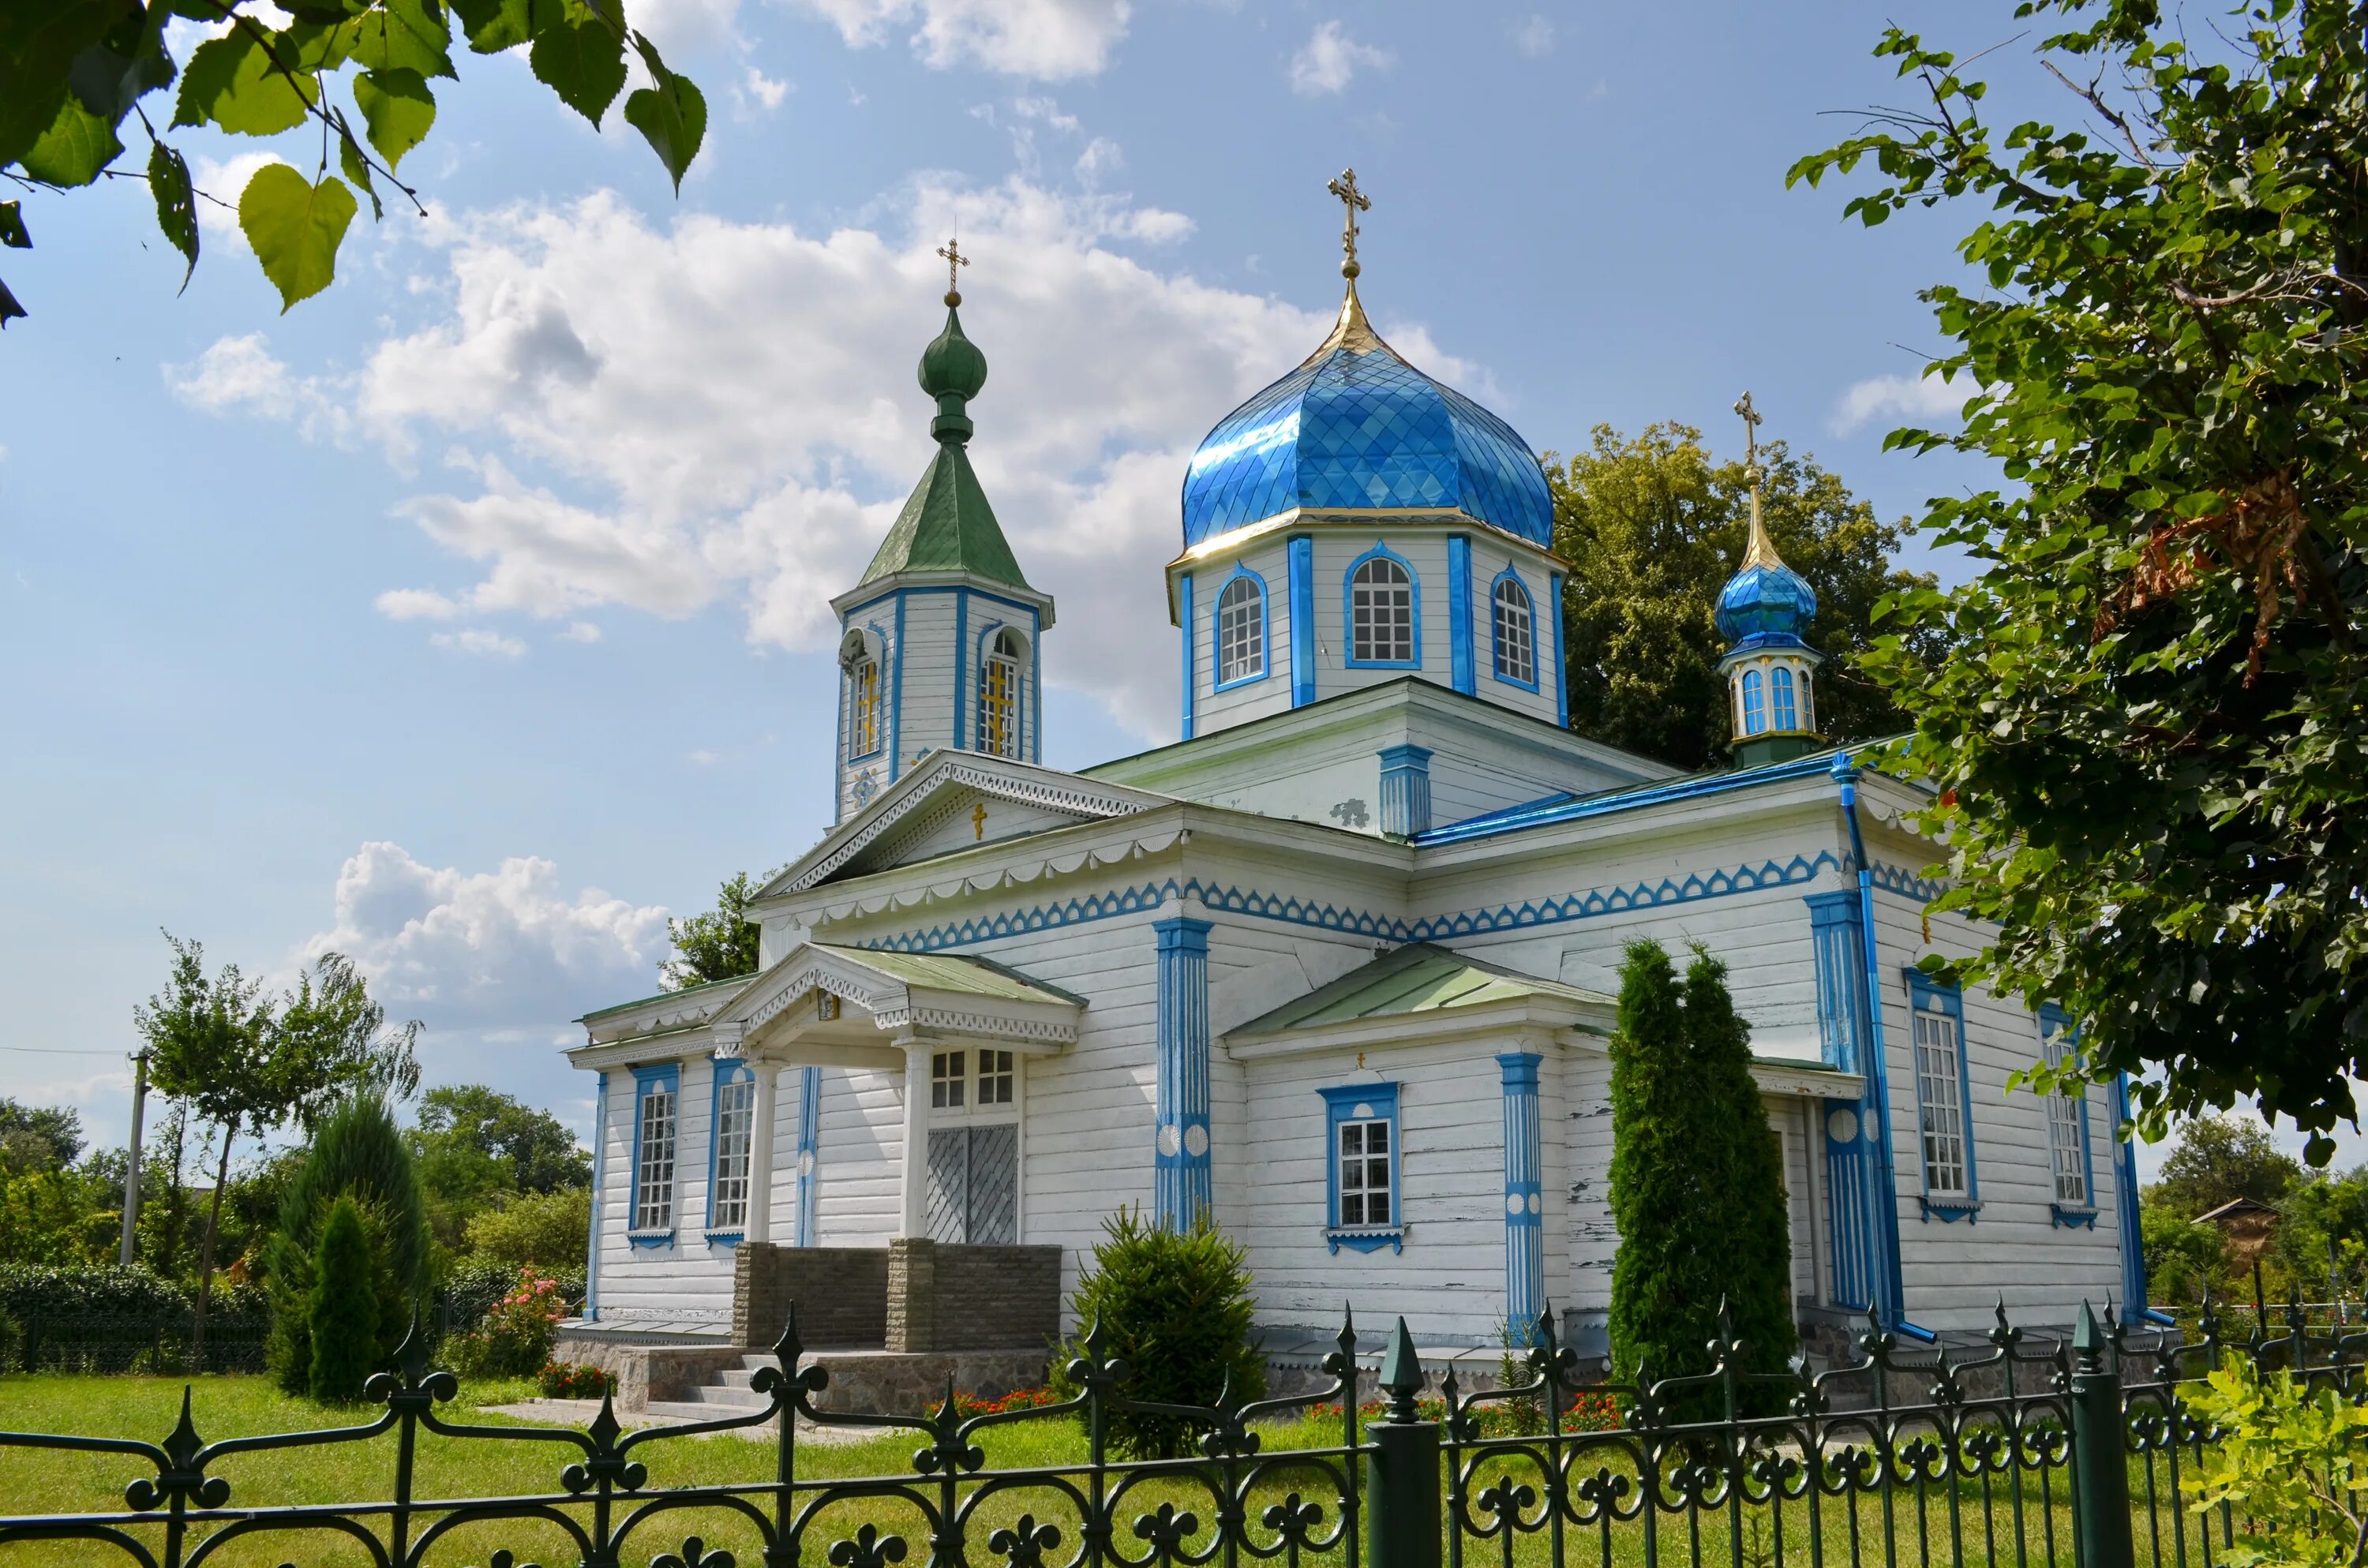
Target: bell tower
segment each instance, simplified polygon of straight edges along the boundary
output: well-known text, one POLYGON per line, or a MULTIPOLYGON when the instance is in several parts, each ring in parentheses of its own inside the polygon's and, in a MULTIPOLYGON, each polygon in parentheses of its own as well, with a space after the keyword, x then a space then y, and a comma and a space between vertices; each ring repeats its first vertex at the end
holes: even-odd
POLYGON ((1715 611, 1716 625, 1730 644, 1720 664, 1729 684, 1733 752, 1739 766, 1751 767, 1803 756, 1825 744, 1816 728, 1812 674, 1823 659, 1802 638, 1817 608, 1813 588, 1782 562, 1764 526, 1761 495, 1763 471, 1757 459, 1756 434, 1760 418, 1748 392, 1734 407, 1747 426, 1747 471, 1750 484, 1748 542, 1741 566, 1723 589, 1715 611))

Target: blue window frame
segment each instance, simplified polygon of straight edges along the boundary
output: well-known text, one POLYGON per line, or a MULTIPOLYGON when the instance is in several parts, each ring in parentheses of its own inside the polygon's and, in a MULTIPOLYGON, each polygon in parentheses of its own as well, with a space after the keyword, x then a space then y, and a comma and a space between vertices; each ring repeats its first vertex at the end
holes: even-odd
POLYGON ((1400 1202, 1401 1144, 1398 1112, 1399 1085, 1395 1082, 1370 1082, 1318 1089, 1326 1106, 1327 1224, 1325 1232, 1328 1250, 1335 1254, 1344 1246, 1366 1254, 1388 1245, 1395 1253, 1403 1251, 1405 1227, 1400 1202))
POLYGON ((718 1061, 713 1065, 711 1102, 710 1138, 706 1240, 718 1244, 737 1244, 745 1235, 751 1199, 755 1128, 755 1077, 746 1062, 718 1061))
MULTIPOLYGON (((2065 1090, 2047 1096, 2051 1183, 2051 1221, 2057 1227, 2094 1227, 2097 1216, 2089 1107, 2084 1085, 2078 1092, 2065 1090)), ((2061 1010, 2050 1003, 2040 1009, 2039 1025, 2044 1060, 2051 1066, 2060 1066, 2076 1050, 2079 1034, 2061 1010)))
POLYGON ((1539 690, 1535 603, 1524 582, 1509 565, 1492 583, 1490 596, 1494 673, 1497 680, 1533 692, 1539 690))
POLYGON ((1270 670, 1269 603, 1266 585, 1262 575, 1238 563, 1217 592, 1212 612, 1212 665, 1214 691, 1220 692, 1266 678, 1270 670))
POLYGON ((1924 1181, 1920 1200, 1924 1219, 1950 1221, 1975 1216, 1980 1207, 1971 1104, 1970 1079, 1961 990, 1938 983, 1918 968, 1906 970, 1910 1000, 1910 1043, 1918 1110, 1918 1155, 1924 1181))
POLYGON ((849 763, 875 756, 882 749, 886 713, 883 687, 882 650, 884 640, 875 625, 849 631, 842 641, 840 658, 842 672, 841 699, 843 752, 849 763))
POLYGON ((1799 729, 1793 674, 1791 668, 1780 665, 1773 670, 1771 676, 1772 705, 1772 729, 1779 732, 1790 732, 1799 729))
POLYGON ((1345 663, 1348 667, 1419 669, 1422 660, 1422 630, 1419 578, 1410 564, 1378 540, 1372 550, 1352 562, 1343 580, 1345 663))
POLYGON ((1759 734, 1766 727, 1762 674, 1753 668, 1743 673, 1741 683, 1743 733, 1748 736, 1759 734))
POLYGON ((634 1067, 635 1096, 632 1162, 628 1199, 629 1237, 636 1247, 669 1244, 674 1237, 677 1136, 679 1121, 679 1063, 634 1067))
POLYGON ((977 633, 973 653, 976 689, 973 703, 974 733, 971 740, 976 751, 1019 760, 1026 756, 1027 687, 1030 682, 1034 651, 1018 629, 1001 621, 990 621, 977 633))

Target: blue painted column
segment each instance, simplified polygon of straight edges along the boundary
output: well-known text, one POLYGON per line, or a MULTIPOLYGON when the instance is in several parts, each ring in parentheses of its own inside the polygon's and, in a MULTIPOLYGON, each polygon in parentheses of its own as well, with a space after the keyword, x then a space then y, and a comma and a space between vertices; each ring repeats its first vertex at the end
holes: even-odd
POLYGON ((1192 577, 1188 574, 1180 577, 1178 588, 1182 633, 1181 653, 1181 738, 1188 741, 1194 738, 1196 705, 1195 637, 1196 631, 1192 577))
MULTIPOLYGON (((1872 1105, 1872 1083, 1858 1099, 1827 1098, 1823 1105, 1827 1163, 1831 1295, 1835 1305, 1855 1312, 1864 1312, 1881 1301, 1887 1265, 1881 1252, 1876 1174, 1871 1142, 1884 1123, 1872 1105)), ((1868 1058, 1867 1000, 1859 895, 1855 888, 1805 896, 1811 917, 1822 1061, 1838 1071, 1861 1074, 1868 1058)))
POLYGON ((821 1068, 810 1065, 802 1070, 796 1160, 797 1192, 796 1200, 796 1244, 803 1247, 815 1246, 817 1223, 819 1103, 821 1089, 821 1068))
POLYGON ((905 647, 906 595, 900 593, 895 597, 894 627, 894 645, 888 653, 893 665, 890 672, 891 698, 888 734, 889 751, 887 781, 893 784, 900 778, 902 667, 902 656, 905 647))
POLYGON ((604 1186, 608 1121, 609 1074, 604 1071, 598 1074, 592 1146, 593 1153, 592 1200, 588 1239, 584 1317, 588 1322, 598 1322, 598 1281, 603 1213, 606 1195, 604 1186))
POLYGON ((1452 680, 1454 690, 1466 695, 1476 694, 1476 672, 1474 649, 1474 622, 1472 598, 1471 544, 1468 536, 1450 536, 1448 549, 1452 680))
POLYGON ((1431 819, 1430 786, 1429 767, 1433 753, 1423 747, 1405 744, 1386 747, 1380 752, 1380 821, 1383 833, 1408 837, 1429 830, 1431 819))
POLYGON ((1541 1055, 1531 1052, 1508 1052, 1496 1057, 1501 1071, 1505 1167, 1506 1278, 1508 1326, 1513 1344, 1525 1346, 1535 1342, 1537 1326, 1546 1304, 1543 1250, 1540 1075, 1541 1055))
POLYGON ((1180 916, 1154 923, 1157 945, 1155 1210, 1158 1224, 1171 1231, 1185 1231, 1212 1213, 1213 1196, 1210 1151, 1210 1030, 1208 962, 1209 921, 1180 916))
POLYGON ((955 620, 953 671, 952 732, 950 744, 956 749, 971 749, 973 738, 965 721, 965 706, 968 694, 965 664, 968 637, 968 593, 958 590, 954 593, 955 620))
POLYGON ((1558 725, 1566 730, 1569 726, 1569 710, 1564 647, 1564 619, 1565 577, 1560 574, 1550 574, 1547 612, 1551 636, 1551 665, 1556 705, 1558 725))
POLYGON ((1312 539, 1303 535, 1289 540, 1287 547, 1287 585, 1290 608, 1292 706, 1298 709, 1316 700, 1315 638, 1312 539))
MULTIPOLYGON (((1814 927, 1831 933, 1818 946, 1821 1033, 1828 1006, 1839 1009, 1843 1020, 1827 1038, 1852 1041, 1853 1063, 1865 1083, 1860 1101, 1828 1101, 1827 1140, 1829 1161, 1839 1151, 1861 1162, 1864 1304, 1878 1312, 1886 1325, 1920 1338, 1928 1336, 1906 1317, 1886 1054, 1881 1016, 1882 998, 1875 953, 1872 874, 1857 815, 1857 770, 1848 753, 1839 753, 1831 767, 1850 839, 1856 890, 1810 900, 1814 927), (1827 963, 1837 966, 1829 997, 1827 963), (1833 1114, 1839 1108, 1850 1111, 1848 1119, 1833 1114), (1838 1135, 1855 1131, 1855 1141, 1838 1135)), ((1842 1237, 1836 1236, 1836 1259, 1839 1265, 1842 1237)), ((1841 1276, 1837 1273, 1836 1294, 1841 1296, 1841 1276)))
POLYGON ((2117 1136, 2114 1165, 2116 1181, 2116 1210, 2123 1275, 2123 1323, 2138 1322, 2148 1302, 2148 1283, 2143 1254, 2138 1186, 2134 1141, 2117 1135, 2130 1115, 2127 1074, 2118 1074, 2113 1081, 2112 1104, 2117 1136))

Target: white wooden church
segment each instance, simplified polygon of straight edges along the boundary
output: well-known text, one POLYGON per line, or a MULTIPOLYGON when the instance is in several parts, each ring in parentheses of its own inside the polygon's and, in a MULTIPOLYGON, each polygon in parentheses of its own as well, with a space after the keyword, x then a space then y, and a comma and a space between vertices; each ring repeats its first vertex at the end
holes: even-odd
POLYGON ((1178 650, 1181 742, 1073 773, 1042 765, 1041 666, 1056 610, 1009 550, 966 453, 987 366, 953 309, 919 362, 935 454, 862 579, 841 592, 837 825, 762 890, 759 973, 593 1011, 571 1059, 599 1083, 588 1329, 723 1332, 739 1247, 887 1247, 894 1238, 1062 1248, 1064 1287, 1121 1204, 1183 1226, 1207 1215, 1247 1247, 1262 1327, 1276 1352, 1335 1331, 1344 1301, 1374 1325, 1403 1313, 1424 1346, 1488 1353, 1552 1310, 1570 1344, 1600 1351, 1617 1235, 1607 1210, 1609 1037, 1623 943, 1704 944, 1727 962, 1785 1165, 1797 1305, 1804 1326, 1875 1310, 1913 1336, 1987 1328, 1999 1299, 2021 1323, 2069 1323, 2080 1301, 2144 1302, 2134 1184, 2114 1102, 2009 1093, 2008 1074, 2063 1045, 2064 1020, 1927 983, 1917 959, 1971 947, 1966 926, 1923 912, 1934 847, 1904 825, 1921 794, 1818 738, 1810 586, 1782 564, 1759 523, 1718 608, 1733 695, 1734 765, 1692 776, 1570 733, 1549 492, 1534 451, 1506 422, 1406 362, 1372 329, 1358 299, 1352 176, 1346 297, 1332 332, 1298 367, 1216 423, 1181 477, 1179 551, 1164 569, 1178 650))

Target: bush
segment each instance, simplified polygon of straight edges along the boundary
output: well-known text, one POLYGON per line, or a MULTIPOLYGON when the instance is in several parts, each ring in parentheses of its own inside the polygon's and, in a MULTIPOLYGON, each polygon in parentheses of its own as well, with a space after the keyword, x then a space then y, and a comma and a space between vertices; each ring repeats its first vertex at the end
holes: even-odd
POLYGON ((544 1194, 509 1193, 467 1221, 464 1233, 471 1256, 515 1267, 533 1263, 547 1270, 571 1267, 580 1269, 586 1256, 591 1210, 589 1187, 563 1189, 544 1194))
MULTIPOLYGON (((453 1264, 444 1281, 438 1318, 444 1332, 454 1336, 480 1330, 490 1313, 517 1286, 521 1266, 477 1256, 465 1256, 453 1264)), ((572 1305, 583 1300, 586 1276, 580 1264, 571 1268, 536 1268, 536 1276, 551 1278, 556 1284, 556 1294, 572 1305)))
POLYGON ((566 1315, 566 1305, 556 1280, 529 1267, 519 1270, 509 1291, 495 1303, 477 1330, 447 1339, 444 1358, 457 1373, 474 1378, 536 1376, 549 1361, 558 1323, 566 1315))
POLYGON ((341 1104, 319 1124, 307 1154, 282 1199, 279 1228, 265 1247, 273 1315, 270 1365, 283 1388, 292 1393, 309 1392, 313 1358, 308 1319, 314 1262, 322 1227, 339 1196, 352 1195, 371 1246, 378 1319, 372 1344, 373 1360, 386 1359, 400 1344, 427 1279, 428 1243, 424 1199, 409 1147, 383 1100, 365 1094, 341 1104))
MULTIPOLYGON (((1204 1221, 1187 1233, 1173 1233, 1144 1221, 1136 1209, 1123 1209, 1104 1222, 1109 1240, 1095 1246, 1093 1267, 1082 1277, 1069 1304, 1082 1331, 1099 1324, 1108 1354, 1125 1360, 1132 1373, 1118 1392, 1130 1400, 1210 1406, 1224 1392, 1238 1403, 1260 1399, 1265 1392, 1265 1365, 1249 1340, 1254 1301, 1242 1246, 1204 1221)), ((1184 1419, 1113 1409, 1108 1414, 1108 1436, 1121 1450, 1147 1457, 1178 1456, 1193 1427, 1184 1419)), ((1053 1386, 1063 1398, 1074 1396, 1064 1363, 1085 1354, 1081 1337, 1059 1357, 1053 1386)))
POLYGON ((2368 1413, 2324 1384, 2311 1389, 2284 1370, 2261 1375, 2249 1367, 2233 1365, 2215 1370, 2192 1403, 2205 1426, 2218 1426, 2225 1434, 2221 1441, 2203 1447, 2202 1477, 2191 1507, 2200 1515, 2225 1507, 2243 1524, 2226 1560, 2306 1568, 2333 1568, 2358 1561, 2362 1528, 2344 1505, 2368 1487, 2368 1413))
MULTIPOLYGON (((158 1316, 188 1312, 193 1307, 192 1294, 184 1285, 161 1278, 142 1265, 129 1267, 0 1266, 0 1310, 21 1324, 35 1314, 56 1321, 92 1316, 108 1317, 158 1316)), ((222 1289, 217 1290, 214 1303, 217 1309, 229 1303, 222 1289)))
POLYGON ((595 1365, 552 1362, 544 1365, 537 1375, 541 1393, 548 1399, 598 1399, 615 1392, 617 1385, 614 1375, 595 1365))
POLYGON ((369 1377, 379 1364, 376 1343, 379 1309, 374 1288, 374 1259, 359 1207, 349 1195, 337 1197, 322 1229, 309 1304, 308 1325, 311 1351, 309 1388, 313 1400, 332 1403, 358 1403, 369 1377))

